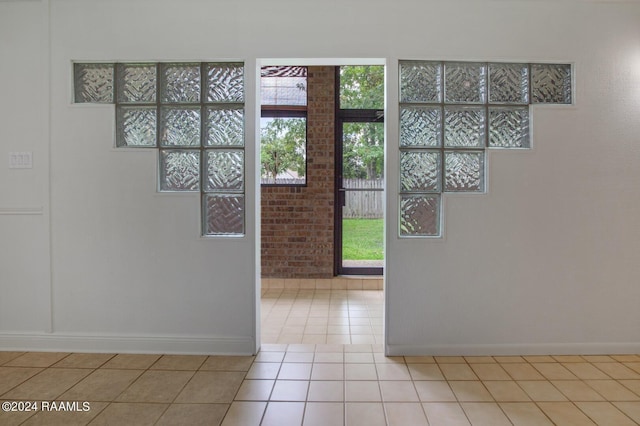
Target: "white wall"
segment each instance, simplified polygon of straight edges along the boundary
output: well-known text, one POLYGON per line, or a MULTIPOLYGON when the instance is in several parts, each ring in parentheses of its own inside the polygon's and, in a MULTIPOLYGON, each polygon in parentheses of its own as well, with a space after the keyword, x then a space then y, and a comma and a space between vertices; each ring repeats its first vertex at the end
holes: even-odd
POLYGON ((620 352, 640 350, 640 268, 635 261, 639 249, 640 213, 637 116, 640 106, 640 6, 631 3, 492 1, 324 1, 320 2, 228 0, 223 1, 115 0, 47 0, 26 2, 0 2, 0 110, 3 124, 0 128, 0 209, 13 214, 1 214, 0 348, 26 349, 185 352, 253 352, 257 248, 254 123, 255 65, 260 58, 384 58, 388 63, 387 156, 387 349, 389 353, 455 353, 620 352), (490 152, 487 195, 445 195, 444 239, 413 240, 397 239, 397 59, 419 59, 569 62, 575 65, 575 106, 534 106, 532 150, 490 152), (240 239, 200 239, 198 195, 156 193, 156 153, 113 149, 114 106, 71 105, 71 61, 218 60, 245 60, 248 71, 247 182, 247 237, 240 239), (29 171, 8 170, 8 151, 33 150, 35 167, 29 171))

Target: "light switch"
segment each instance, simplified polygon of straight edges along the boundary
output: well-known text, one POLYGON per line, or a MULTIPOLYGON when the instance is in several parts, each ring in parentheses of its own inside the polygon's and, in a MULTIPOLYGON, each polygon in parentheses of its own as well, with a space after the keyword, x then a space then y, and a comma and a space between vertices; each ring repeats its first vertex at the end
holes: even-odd
POLYGON ((25 169, 29 169, 33 167, 33 163, 32 152, 9 152, 9 168, 16 169, 16 168, 25 169))

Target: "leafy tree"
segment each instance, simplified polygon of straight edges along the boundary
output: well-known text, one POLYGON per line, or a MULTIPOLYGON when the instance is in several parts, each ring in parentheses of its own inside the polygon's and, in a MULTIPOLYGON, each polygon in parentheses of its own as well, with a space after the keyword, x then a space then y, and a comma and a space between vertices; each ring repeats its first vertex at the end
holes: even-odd
MULTIPOLYGON (((362 178, 371 179, 382 177, 384 166, 384 129, 382 124, 370 123, 345 123, 343 130, 344 156, 343 177, 348 178, 362 178)), ((340 109, 369 109, 382 110, 384 106, 384 66, 345 66, 340 68, 340 109)))
POLYGON ((294 171, 301 177, 305 175, 306 169, 306 119, 302 118, 276 118, 272 119, 267 119, 266 125, 262 126, 261 131, 261 166, 262 176, 274 182, 278 175, 288 170, 294 171))

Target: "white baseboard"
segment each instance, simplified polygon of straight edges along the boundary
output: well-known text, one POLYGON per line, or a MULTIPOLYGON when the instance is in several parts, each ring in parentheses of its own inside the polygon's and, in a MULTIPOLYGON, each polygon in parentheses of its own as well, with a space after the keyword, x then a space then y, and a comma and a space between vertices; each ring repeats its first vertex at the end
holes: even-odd
POLYGON ((388 344, 385 351, 388 356, 462 356, 483 356, 538 355, 588 355, 611 354, 640 354, 640 342, 629 342, 627 343, 585 343, 539 344, 502 344, 470 345, 400 345, 388 344))
POLYGON ((58 334, 59 333, 43 334, 0 333, 0 351, 29 351, 62 352, 113 353, 134 353, 216 355, 249 355, 254 354, 255 343, 253 338, 208 336, 183 337, 179 336, 126 336, 58 334))

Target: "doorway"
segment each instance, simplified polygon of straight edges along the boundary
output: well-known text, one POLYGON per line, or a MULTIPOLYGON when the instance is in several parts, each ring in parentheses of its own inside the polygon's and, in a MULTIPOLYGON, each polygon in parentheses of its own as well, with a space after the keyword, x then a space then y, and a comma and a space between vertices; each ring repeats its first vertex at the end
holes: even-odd
POLYGON ((336 66, 336 150, 335 173, 336 178, 335 227, 335 261, 336 275, 382 275, 384 259, 384 100, 384 66, 336 66))
MULTIPOLYGON (((261 154, 272 151, 268 158, 260 155, 262 171, 261 188, 261 256, 262 270, 258 304, 259 320, 258 328, 262 343, 316 344, 383 343, 383 314, 384 298, 382 276, 362 276, 362 262, 356 265, 336 264, 336 242, 336 233, 360 240, 351 227, 345 231, 342 221, 336 226, 336 162, 339 150, 341 184, 347 202, 357 194, 370 198, 373 193, 379 200, 377 213, 358 218, 340 208, 340 217, 347 215, 346 220, 375 220, 379 232, 376 241, 377 258, 365 259, 379 262, 378 270, 367 272, 381 274, 383 249, 383 220, 382 214, 384 139, 383 107, 384 103, 384 67, 381 60, 368 62, 375 64, 379 75, 379 101, 375 108, 356 107, 344 108, 345 102, 338 99, 344 91, 335 83, 342 70, 358 71, 360 76, 367 76, 364 66, 344 64, 367 62, 338 60, 329 65, 306 60, 266 61, 258 62, 262 77, 273 79, 268 86, 282 91, 276 98, 286 100, 287 105, 270 98, 275 105, 261 104, 265 144, 261 143, 261 154), (374 186, 365 191, 353 191, 355 184, 344 176, 362 180, 378 180, 374 186), (371 151, 376 150, 378 161, 363 161, 373 154, 365 149, 352 150, 366 140, 373 140, 371 151), (278 145, 298 154, 305 161, 292 161, 277 150, 278 145), (295 124, 287 124, 283 118, 296 119, 295 124), (282 165, 283 173, 278 173, 274 165, 282 165), (275 136, 283 138, 284 144, 276 143, 275 136), (299 96, 305 91, 307 104, 299 96), (338 132, 341 136, 339 145, 335 142, 338 132), (291 163, 285 168, 283 158, 291 163), (342 266, 358 269, 352 272, 342 266)), ((349 87, 355 100, 356 90, 363 84, 353 80, 349 87)), ((360 203, 358 213, 361 217, 367 203, 360 203)))

